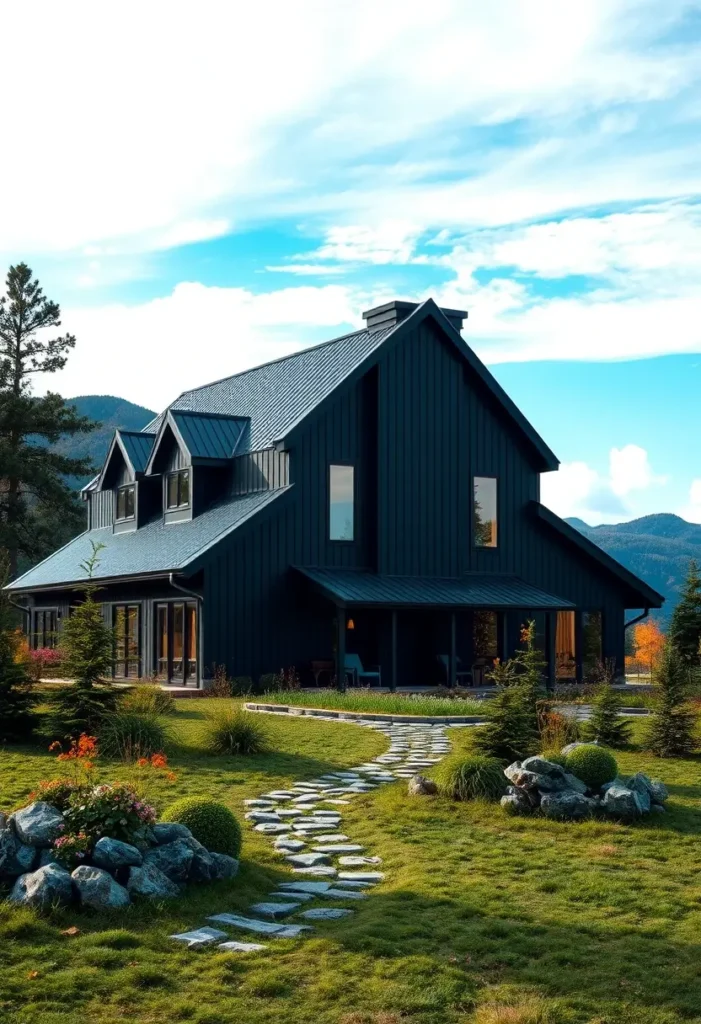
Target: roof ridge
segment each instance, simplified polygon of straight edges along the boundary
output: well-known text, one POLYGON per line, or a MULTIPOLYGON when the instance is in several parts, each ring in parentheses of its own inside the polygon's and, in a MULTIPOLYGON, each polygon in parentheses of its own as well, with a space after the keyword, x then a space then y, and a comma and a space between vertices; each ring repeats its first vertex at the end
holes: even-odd
POLYGON ((209 411, 203 411, 184 409, 174 409, 170 406, 166 414, 169 413, 173 415, 201 417, 205 417, 232 420, 250 420, 250 416, 243 414, 237 414, 221 413, 209 411))

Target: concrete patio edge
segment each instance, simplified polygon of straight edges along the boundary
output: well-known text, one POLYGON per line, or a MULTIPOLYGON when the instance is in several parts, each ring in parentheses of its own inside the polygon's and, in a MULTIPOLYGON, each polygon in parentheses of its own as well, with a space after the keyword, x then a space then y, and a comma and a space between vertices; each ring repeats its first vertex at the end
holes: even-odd
POLYGON ((417 716, 405 714, 390 714, 363 712, 356 712, 261 702, 246 702, 244 705, 245 711, 280 714, 299 717, 317 717, 348 722, 426 724, 463 725, 479 725, 488 721, 485 716, 464 715, 438 716, 417 716))

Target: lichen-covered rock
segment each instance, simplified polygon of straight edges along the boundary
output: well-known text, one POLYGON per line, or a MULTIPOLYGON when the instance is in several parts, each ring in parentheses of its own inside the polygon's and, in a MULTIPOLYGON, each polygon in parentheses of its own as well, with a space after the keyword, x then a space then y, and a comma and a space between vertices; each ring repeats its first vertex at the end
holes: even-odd
POLYGON ((640 817, 643 812, 643 805, 638 792, 621 786, 611 786, 606 792, 601 806, 610 815, 625 819, 634 819, 640 817))
POLYGON ((124 907, 130 903, 130 896, 126 889, 117 883, 109 873, 101 868, 85 865, 81 865, 73 871, 71 877, 78 892, 81 904, 99 910, 124 907))
POLYGON ((618 775, 615 779, 602 785, 601 789, 601 793, 604 794, 612 787, 617 786, 617 787, 628 788, 628 780, 618 775))
POLYGON ((65 824, 63 816, 55 807, 42 801, 37 801, 19 810, 13 815, 14 829, 20 841, 26 845, 36 847, 49 847, 54 839, 58 838, 64 830, 65 824))
POLYGON ((573 790, 565 790, 563 791, 543 794, 541 801, 541 809, 546 817, 565 820, 576 820, 590 817, 593 808, 592 803, 589 799, 580 793, 573 790))
POLYGON ((57 864, 51 863, 38 869, 34 872, 21 875, 16 881, 9 897, 9 901, 23 905, 38 908, 45 908, 69 904, 73 898, 73 886, 71 876, 68 871, 57 864))
POLYGON ((229 855, 212 852, 210 854, 213 861, 212 880, 227 880, 236 876, 239 869, 239 861, 229 855))
POLYGON ((417 774, 410 779, 408 785, 408 793, 413 796, 430 795, 435 795, 438 791, 437 784, 432 780, 430 780, 419 774, 417 774))
POLYGON ((153 863, 144 863, 141 867, 130 867, 129 874, 126 888, 131 895, 135 895, 150 899, 164 899, 176 897, 180 892, 179 886, 172 881, 153 863))
POLYGON ((189 828, 179 823, 160 822, 151 827, 154 842, 160 845, 168 844, 178 839, 188 839, 192 838, 192 834, 189 828))
POLYGON ((194 856, 194 852, 185 839, 177 839, 149 850, 144 856, 144 864, 153 864, 170 879, 175 882, 183 882, 187 881, 194 856))
POLYGON ((22 843, 10 827, 0 831, 0 878, 14 878, 31 871, 37 855, 36 848, 22 843))
POLYGON ((500 804, 508 813, 515 814, 527 814, 533 812, 533 807, 526 793, 518 788, 511 786, 507 794, 501 797, 500 804))
POLYGON ((563 771, 560 776, 540 774, 526 769, 516 761, 514 764, 504 769, 504 773, 511 783, 519 789, 530 790, 538 790, 543 793, 560 791, 567 788, 563 771))
POLYGON ((93 850, 92 859, 95 865, 114 873, 118 868, 132 866, 139 866, 143 859, 141 852, 133 845, 107 837, 103 837, 98 841, 93 850))
POLYGON ((539 755, 535 755, 525 759, 521 764, 521 768, 539 775, 550 776, 558 778, 563 778, 565 774, 565 770, 562 766, 539 755))

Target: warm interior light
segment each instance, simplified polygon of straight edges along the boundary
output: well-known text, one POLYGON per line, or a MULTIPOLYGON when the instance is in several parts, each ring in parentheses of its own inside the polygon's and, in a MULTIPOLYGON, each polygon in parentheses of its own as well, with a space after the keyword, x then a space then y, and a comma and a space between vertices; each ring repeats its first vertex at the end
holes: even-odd
POLYGON ((354 630, 355 628, 355 624, 353 619, 349 618, 347 622, 347 629, 350 630, 354 630))

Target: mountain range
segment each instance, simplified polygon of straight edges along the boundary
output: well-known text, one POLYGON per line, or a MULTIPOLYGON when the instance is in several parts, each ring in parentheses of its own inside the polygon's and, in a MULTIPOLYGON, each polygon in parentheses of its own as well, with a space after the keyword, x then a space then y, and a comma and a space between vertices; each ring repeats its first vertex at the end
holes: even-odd
MULTIPOLYGON (((570 524, 665 596, 665 607, 655 615, 664 625, 677 602, 691 557, 701 563, 701 525, 690 523, 673 514, 662 513, 646 516, 626 523, 592 526, 577 518, 568 518, 570 524)), ((113 396, 89 395, 70 399, 80 413, 101 424, 90 434, 77 436, 60 442, 63 450, 75 456, 89 456, 96 470, 102 465, 115 428, 140 430, 156 416, 153 411, 113 396)), ((87 480, 76 481, 80 488, 87 480)))

